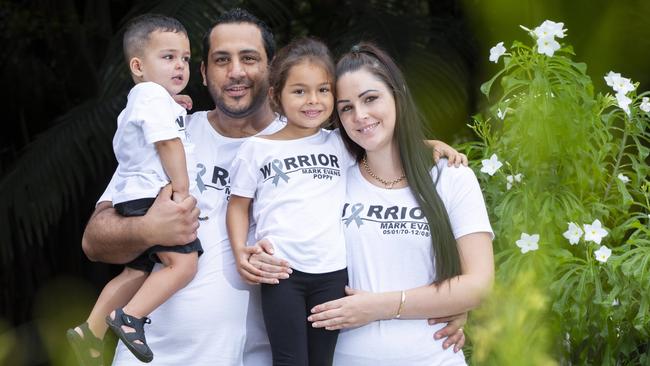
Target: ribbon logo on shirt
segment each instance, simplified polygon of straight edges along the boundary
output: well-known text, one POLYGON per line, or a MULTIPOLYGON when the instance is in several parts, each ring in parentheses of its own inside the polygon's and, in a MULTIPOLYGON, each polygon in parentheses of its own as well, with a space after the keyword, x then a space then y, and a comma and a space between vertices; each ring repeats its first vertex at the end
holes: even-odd
POLYGON ((272 162, 272 168, 275 174, 275 175, 272 182, 277 188, 278 183, 280 179, 285 180, 283 181, 288 182, 289 178, 283 171, 282 168, 282 164, 280 160, 276 159, 275 158, 272 162))
POLYGON ((358 227, 359 227, 364 224, 362 220, 359 216, 359 214, 363 211, 364 205, 361 203, 357 203, 352 206, 352 212, 350 216, 344 220, 346 227, 348 227, 351 222, 354 221, 357 226, 358 227))
POLYGON ((202 176, 207 172, 206 168, 203 164, 199 163, 198 163, 197 168, 201 169, 197 172, 196 179, 197 187, 201 193, 207 189, 202 179, 202 176))

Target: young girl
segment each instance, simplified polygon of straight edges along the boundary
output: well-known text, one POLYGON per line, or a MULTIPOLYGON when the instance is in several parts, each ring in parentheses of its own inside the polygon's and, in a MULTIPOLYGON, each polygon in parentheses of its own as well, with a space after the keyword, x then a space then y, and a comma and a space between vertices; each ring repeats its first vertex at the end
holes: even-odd
POLYGON ((271 66, 269 95, 275 110, 287 118, 286 127, 274 134, 261 137, 253 137, 242 145, 232 167, 231 192, 227 215, 227 224, 232 248, 239 267, 247 259, 243 251, 246 245, 249 228, 249 211, 253 198, 252 215, 257 226, 255 239, 267 238, 275 245, 277 255, 292 264, 292 276, 276 285, 262 285, 262 308, 272 350, 274 365, 331 365, 338 332, 313 328, 307 322, 308 311, 315 305, 344 296, 344 288, 347 283, 345 244, 340 219, 345 193, 345 171, 354 162, 343 144, 338 131, 328 131, 321 128, 331 117, 333 110, 334 67, 330 53, 324 44, 313 39, 306 38, 297 40, 280 50, 271 66))

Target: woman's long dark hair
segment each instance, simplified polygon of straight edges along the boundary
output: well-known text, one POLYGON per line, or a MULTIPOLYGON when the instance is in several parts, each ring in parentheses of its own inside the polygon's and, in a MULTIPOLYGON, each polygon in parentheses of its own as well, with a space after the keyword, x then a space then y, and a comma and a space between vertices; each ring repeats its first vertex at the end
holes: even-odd
MULTIPOLYGON (((385 51, 370 43, 359 43, 341 57, 336 66, 336 80, 345 74, 363 69, 368 71, 380 80, 392 91, 396 106, 396 119, 394 136, 399 148, 400 158, 410 188, 427 219, 429 225, 435 259, 436 284, 460 274, 460 259, 457 246, 445 207, 435 188, 441 173, 438 169, 435 183, 430 173, 433 166, 432 150, 424 144, 423 119, 415 104, 401 72, 395 63, 385 51)), ((366 150, 352 141, 343 127, 337 114, 335 121, 348 148, 359 162, 364 156, 366 150)))

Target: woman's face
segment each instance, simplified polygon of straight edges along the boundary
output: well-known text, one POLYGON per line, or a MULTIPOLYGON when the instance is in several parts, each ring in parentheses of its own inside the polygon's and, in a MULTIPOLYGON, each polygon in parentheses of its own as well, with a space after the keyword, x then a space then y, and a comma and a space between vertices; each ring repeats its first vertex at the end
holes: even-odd
POLYGON ((368 152, 378 151, 392 147, 396 118, 395 100, 391 91, 386 84, 364 68, 356 71, 345 73, 337 80, 337 97, 336 108, 343 126, 349 137, 368 152))

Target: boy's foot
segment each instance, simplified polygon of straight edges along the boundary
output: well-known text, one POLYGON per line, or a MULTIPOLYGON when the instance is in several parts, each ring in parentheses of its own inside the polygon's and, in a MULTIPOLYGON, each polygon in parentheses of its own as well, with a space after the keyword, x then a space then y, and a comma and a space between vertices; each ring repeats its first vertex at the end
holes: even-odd
POLYGON ((67 329, 66 336, 74 352, 80 366, 103 366, 103 361, 102 353, 103 349, 103 341, 94 335, 88 326, 88 323, 84 323, 73 329, 67 329))
POLYGON ((118 308, 106 317, 106 322, 109 327, 120 339, 125 345, 140 361, 147 363, 153 361, 153 353, 146 343, 144 332, 144 324, 152 323, 148 317, 136 318, 123 312, 122 308, 118 308))

